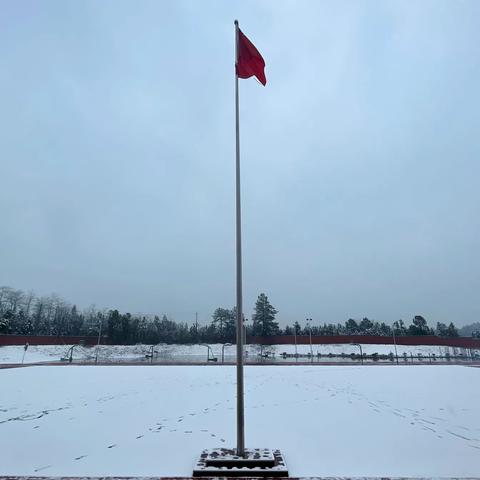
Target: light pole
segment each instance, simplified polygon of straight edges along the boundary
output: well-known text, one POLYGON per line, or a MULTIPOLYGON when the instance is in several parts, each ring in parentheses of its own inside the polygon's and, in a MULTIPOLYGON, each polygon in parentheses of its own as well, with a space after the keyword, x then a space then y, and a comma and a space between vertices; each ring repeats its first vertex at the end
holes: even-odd
POLYGON ((97 343, 95 360, 95 364, 97 364, 98 360, 98 354, 101 337, 102 327, 102 321, 100 318, 99 325, 99 329, 97 343))
POLYGON ((297 343, 297 322, 295 322, 294 327, 294 333, 295 351, 295 355, 296 361, 298 360, 297 343))
POLYGON ((395 352, 397 366, 399 364, 398 357, 396 341, 395 331, 396 323, 395 321, 393 324, 392 330, 393 332, 393 337, 395 352))
POLYGON ((150 363, 153 363, 154 349, 154 345, 152 345, 151 348, 150 359, 150 363))
POLYGON ((74 348, 78 345, 72 345, 72 346, 69 351, 69 357, 68 359, 69 363, 72 363, 73 359, 73 352, 74 348))
POLYGON ((224 348, 227 346, 232 346, 232 344, 230 343, 226 343, 222 345, 222 364, 224 364, 224 348))
POLYGON ((198 312, 195 312, 195 337, 197 343, 198 341, 198 312))
POLYGON ((201 344, 201 345, 206 347, 207 349, 207 362, 211 361, 216 362, 217 360, 217 358, 213 356, 213 352, 210 346, 211 345, 205 344, 201 344))
POLYGON ((29 343, 27 342, 24 347, 24 350, 22 358, 22 364, 24 363, 24 359, 26 354, 26 352, 29 346, 29 343))
POLYGON ((307 317, 306 322, 309 328, 309 332, 310 348, 311 363, 313 363, 313 355, 312 338, 312 334, 311 325, 312 319, 307 317))
POLYGON ((363 364, 363 353, 361 344, 356 343, 352 343, 352 345, 358 346, 360 350, 361 362, 362 366, 363 364))

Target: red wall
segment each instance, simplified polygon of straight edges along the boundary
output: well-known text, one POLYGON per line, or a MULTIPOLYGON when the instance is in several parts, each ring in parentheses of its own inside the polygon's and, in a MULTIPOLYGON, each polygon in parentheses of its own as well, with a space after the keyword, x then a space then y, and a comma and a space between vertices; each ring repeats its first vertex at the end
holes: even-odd
POLYGON ((82 343, 86 345, 96 345, 98 340, 98 336, 52 336, 42 335, 38 336, 20 335, 0 335, 0 346, 11 345, 24 345, 28 343, 31 345, 58 345, 69 344, 69 345, 82 343))
MULTIPOLYGON (((52 345, 75 344, 83 343, 86 345, 96 345, 98 338, 97 336, 34 336, 12 335, 0 335, 0 346, 5 345, 24 345, 28 342, 31 345, 52 345)), ((396 343, 399 345, 426 345, 447 346, 480 349, 480 339, 475 339, 468 337, 444 338, 433 336, 396 336, 396 343)), ((312 336, 312 344, 346 344, 351 343, 374 344, 393 344, 393 337, 366 335, 335 335, 333 336, 312 336)), ((295 336, 272 336, 270 337, 247 337, 247 343, 254 344, 272 345, 281 344, 295 344, 295 336)), ((297 338, 297 344, 309 344, 310 340, 308 335, 299 336, 297 338)), ((107 339, 102 337, 101 343, 105 344, 107 339)))
MULTIPOLYGON (((480 349, 480 339, 476 339, 469 337, 445 338, 434 336, 396 336, 396 343, 399 345, 429 345, 459 347, 480 349)), ((393 344, 393 337, 378 336, 370 335, 335 335, 331 336, 312 336, 312 344, 346 344, 350 343, 373 344, 393 344)), ((247 337, 247 343, 268 345, 287 344, 295 344, 295 336, 291 336, 252 337, 247 337)), ((308 335, 297 336, 297 344, 310 344, 310 339, 308 335)))

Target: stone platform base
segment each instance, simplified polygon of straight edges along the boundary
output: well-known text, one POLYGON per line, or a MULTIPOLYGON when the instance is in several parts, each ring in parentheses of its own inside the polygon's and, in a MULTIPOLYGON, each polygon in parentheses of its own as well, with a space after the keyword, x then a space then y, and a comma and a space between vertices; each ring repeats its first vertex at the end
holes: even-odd
POLYGON ((265 449, 246 449, 244 457, 237 456, 235 449, 217 448, 219 449, 205 450, 203 451, 194 468, 193 477, 204 477, 208 476, 225 477, 288 477, 288 470, 284 458, 279 450, 265 449))

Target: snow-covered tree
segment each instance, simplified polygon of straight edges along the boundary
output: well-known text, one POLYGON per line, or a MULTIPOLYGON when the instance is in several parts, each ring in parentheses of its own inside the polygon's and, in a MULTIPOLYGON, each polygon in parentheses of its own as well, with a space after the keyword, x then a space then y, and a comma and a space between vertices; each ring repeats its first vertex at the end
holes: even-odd
POLYGON ((267 296, 262 292, 257 299, 255 307, 255 311, 252 317, 253 323, 253 331, 254 335, 265 336, 270 336, 278 334, 279 330, 278 324, 275 320, 275 316, 278 312, 270 303, 267 296))

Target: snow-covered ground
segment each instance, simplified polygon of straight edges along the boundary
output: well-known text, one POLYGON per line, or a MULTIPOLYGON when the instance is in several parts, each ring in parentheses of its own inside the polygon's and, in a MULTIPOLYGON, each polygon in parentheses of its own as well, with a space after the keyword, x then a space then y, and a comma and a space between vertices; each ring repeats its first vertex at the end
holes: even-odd
MULTIPOLYGON (((40 345, 36 346, 32 345, 25 352, 23 346, 4 346, 0 347, 0 364, 11 363, 21 363, 24 353, 25 353, 24 363, 31 363, 57 361, 69 355, 69 351, 72 345, 40 345)), ((100 345, 99 347, 98 358, 102 360, 131 359, 145 356, 149 349, 148 345, 129 345, 125 346, 119 345, 110 346, 100 345)), ((97 347, 89 347, 75 346, 73 353, 73 359, 78 360, 91 359, 95 358, 97 347)))
MULTIPOLYGON (((457 366, 405 366, 381 368, 354 366, 343 367, 311 366, 246 366, 246 444, 252 447, 278 447, 285 454, 291 476, 477 476, 480 471, 480 368, 457 366)), ((106 475, 191 476, 195 459, 204 448, 235 445, 235 367, 181 366, 127 366, 43 367, 0 369, 0 475, 102 476, 106 475)))
MULTIPOLYGON (((149 345, 115 345, 111 346, 100 345, 98 355, 98 360, 125 360, 142 359, 152 351, 149 345)), ((155 346, 155 358, 161 359, 188 358, 204 361, 207 357, 207 347, 203 345, 168 345, 164 344, 155 346)), ((45 345, 43 346, 30 346, 25 355, 25 363, 34 363, 48 361, 56 361, 68 356, 70 345, 45 345)), ((398 355, 402 356, 404 352, 409 356, 421 354, 426 357, 432 354, 443 356, 448 352, 452 356, 462 353, 468 355, 465 349, 439 346, 399 346, 397 348, 398 355)), ((352 353, 359 354, 359 347, 354 345, 346 344, 338 345, 313 345, 312 349, 315 356, 319 353, 323 356, 344 354, 348 356, 352 353)), ((21 363, 24 352, 23 346, 2 346, 0 350, 0 364, 11 363, 21 363)), ((363 353, 370 355, 375 353, 388 355, 395 352, 393 345, 374 345, 362 344, 363 353)), ((84 347, 76 346, 73 352, 73 360, 80 360, 94 359, 96 354, 96 347, 84 347)), ((295 345, 275 345, 262 347, 264 351, 274 353, 278 358, 284 352, 288 354, 295 354, 295 345)), ((251 360, 255 358, 260 354, 260 345, 247 345, 246 349, 251 360)), ((210 344, 212 354, 220 359, 222 352, 222 344, 210 344)), ((226 346, 224 350, 225 358, 232 360, 235 355, 235 346, 226 346)), ((298 354, 307 355, 310 351, 310 345, 297 345, 298 354)))
MULTIPOLYGON (((407 346, 397 345, 397 353, 400 357, 404 352, 408 355, 412 354, 416 356, 419 354, 426 356, 434 354, 444 356, 447 352, 451 355, 456 355, 461 353, 466 354, 465 349, 452 347, 424 345, 412 346, 407 346)), ((320 354, 324 356, 329 354, 336 355, 340 355, 343 353, 347 355, 360 353, 359 346, 350 344, 326 344, 322 345, 312 345, 312 350, 314 355, 320 354)), ((377 352, 380 355, 387 355, 391 353, 395 354, 395 349, 394 345, 369 344, 361 344, 363 354, 370 355, 377 352)), ((262 347, 266 351, 273 351, 277 356, 284 352, 291 354, 295 354, 295 345, 274 345, 262 347)), ((297 345, 297 353, 307 355, 310 351, 310 345, 297 345)), ((254 349, 256 346, 250 346, 250 349, 254 349)))

